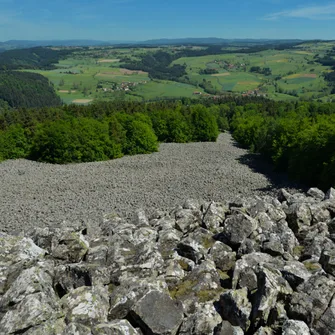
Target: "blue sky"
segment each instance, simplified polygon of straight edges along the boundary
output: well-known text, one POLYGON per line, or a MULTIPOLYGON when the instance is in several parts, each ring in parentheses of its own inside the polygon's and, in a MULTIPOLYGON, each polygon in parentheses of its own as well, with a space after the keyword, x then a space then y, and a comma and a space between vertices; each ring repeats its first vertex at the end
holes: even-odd
POLYGON ((284 0, 173 0, 98 0, 0 0, 0 41, 12 39, 88 39, 111 40, 141 40, 161 38, 203 37, 241 38, 270 38, 335 39, 335 2, 322 1, 284 0))

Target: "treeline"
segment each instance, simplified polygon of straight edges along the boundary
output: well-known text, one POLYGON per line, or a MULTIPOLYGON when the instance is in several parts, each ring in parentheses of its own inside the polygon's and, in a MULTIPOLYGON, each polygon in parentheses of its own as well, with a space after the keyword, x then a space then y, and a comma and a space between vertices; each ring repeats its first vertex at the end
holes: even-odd
POLYGON ((53 64, 58 63, 59 60, 64 58, 69 55, 73 51, 69 50, 54 50, 49 48, 41 47, 36 47, 32 48, 24 49, 19 49, 11 50, 0 53, 0 70, 8 70, 31 69, 52 69, 54 68, 53 64))
POLYGON ((27 111, 15 111, 11 122, 7 122, 13 111, 3 112, 0 116, 1 123, 0 140, 0 160, 22 158, 26 158, 38 161, 61 164, 65 163, 98 161, 116 158, 126 155, 142 154, 157 151, 159 142, 170 142, 215 141, 219 133, 218 123, 228 127, 225 118, 221 119, 219 110, 213 110, 202 105, 185 106, 174 104, 174 108, 170 108, 168 103, 163 109, 152 109, 152 106, 144 107, 142 112, 130 110, 124 111, 116 111, 113 104, 103 103, 90 106, 64 106, 60 108, 45 108, 35 114, 33 110, 27 111))
POLYGON ((268 76, 272 74, 272 72, 270 68, 266 67, 267 68, 262 68, 258 66, 253 66, 250 68, 250 72, 253 72, 265 75, 266 76, 268 76))
POLYGON ((308 185, 315 185, 324 189, 335 185, 335 104, 300 103, 295 105, 283 103, 276 113, 272 114, 255 104, 250 104, 236 109, 230 120, 230 124, 233 135, 239 144, 256 152, 261 153, 272 161, 276 169, 288 172, 289 176, 308 185))
POLYGON ((335 47, 330 50, 326 52, 326 53, 322 58, 318 55, 315 56, 315 60, 321 64, 321 65, 331 67, 332 71, 325 73, 324 76, 325 79, 328 83, 331 88, 332 86, 331 94, 335 94, 335 47))
POLYGON ((11 110, 4 106, 0 110, 0 159, 25 158, 54 163, 84 162, 110 159, 127 155, 153 152, 157 150, 159 142, 215 141, 220 131, 230 129, 238 143, 254 152, 260 153, 272 161, 275 169, 288 172, 291 177, 311 186, 316 186, 326 189, 335 185, 335 103, 278 102, 258 97, 243 97, 231 95, 216 99, 194 100, 186 98, 180 101, 160 101, 149 103, 122 101, 96 103, 88 106, 67 105, 62 107, 35 109, 19 109, 11 110))
POLYGON ((0 99, 6 101, 10 107, 22 107, 29 108, 34 107, 55 106, 59 106, 62 104, 61 100, 57 95, 53 87, 49 82, 47 78, 39 74, 33 73, 13 71, 0 71, 0 99))

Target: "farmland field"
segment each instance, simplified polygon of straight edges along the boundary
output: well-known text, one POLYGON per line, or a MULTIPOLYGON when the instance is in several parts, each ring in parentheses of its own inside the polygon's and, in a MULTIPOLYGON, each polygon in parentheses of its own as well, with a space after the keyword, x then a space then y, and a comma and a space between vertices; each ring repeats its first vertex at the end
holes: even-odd
MULTIPOLYGON (((72 53, 70 57, 59 62, 55 69, 43 71, 39 70, 34 71, 47 77, 53 84, 57 93, 65 103, 77 103, 81 101, 110 100, 118 98, 136 100, 148 100, 157 98, 178 97, 195 97, 206 93, 215 94, 241 94, 248 95, 257 94, 276 100, 295 100, 299 99, 314 100, 320 99, 324 101, 331 99, 329 86, 323 76, 332 69, 315 61, 315 55, 323 55, 335 46, 334 42, 310 42, 285 50, 267 50, 254 53, 239 53, 238 49, 226 48, 232 53, 178 58, 171 63, 170 67, 176 65, 185 66, 186 74, 172 81, 155 79, 146 71, 126 69, 125 65, 130 62, 138 62, 146 55, 151 55, 159 51, 173 55, 184 48, 172 47, 132 48, 119 48, 107 47, 79 49, 72 53)), ((203 50, 202 46, 192 50, 203 50)))

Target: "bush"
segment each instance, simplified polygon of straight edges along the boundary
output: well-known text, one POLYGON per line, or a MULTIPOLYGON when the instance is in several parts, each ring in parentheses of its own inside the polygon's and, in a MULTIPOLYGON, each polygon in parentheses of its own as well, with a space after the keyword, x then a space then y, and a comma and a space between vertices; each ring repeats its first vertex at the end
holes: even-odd
POLYGON ((100 161, 120 157, 121 155, 121 146, 111 139, 109 135, 109 124, 106 122, 101 122, 93 119, 83 118, 73 119, 68 121, 64 120, 49 122, 39 125, 33 140, 33 145, 31 153, 31 158, 40 161, 59 164, 75 162, 81 162, 100 161))
POLYGON ((211 111, 204 106, 199 104, 191 107, 191 122, 193 129, 193 137, 192 135, 194 141, 202 141, 200 142, 209 141, 216 141, 219 134, 219 131, 216 119, 214 114, 210 112, 211 111))
POLYGON ((185 117, 178 108, 177 110, 159 111, 149 113, 153 124, 153 128, 155 133, 157 137, 160 142, 167 142, 184 143, 188 142, 192 140, 190 127, 185 117))
POLYGON ((30 146, 24 129, 21 125, 12 125, 5 131, 0 131, 0 160, 10 159, 25 158, 29 154, 29 150, 30 146))
POLYGON ((133 119, 127 123, 125 128, 126 130, 126 140, 123 146, 123 153, 129 155, 141 154, 145 154, 153 152, 158 151, 158 144, 157 137, 152 129, 149 124, 133 119))

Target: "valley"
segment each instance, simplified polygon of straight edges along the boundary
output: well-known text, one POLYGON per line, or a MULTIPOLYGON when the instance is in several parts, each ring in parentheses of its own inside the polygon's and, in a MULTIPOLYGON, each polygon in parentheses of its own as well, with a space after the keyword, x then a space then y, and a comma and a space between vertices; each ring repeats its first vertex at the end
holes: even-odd
POLYGON ((251 47, 221 47, 212 54, 201 56, 190 56, 194 54, 200 54, 207 50, 205 46, 162 46, 136 47, 132 46, 121 48, 109 46, 103 47, 78 47, 65 59, 59 61, 52 70, 33 70, 46 77, 52 82, 57 93, 64 103, 86 103, 94 101, 109 101, 121 99, 137 101, 185 97, 189 98, 205 96, 212 96, 232 94, 247 96, 261 96, 275 100, 293 101, 300 100, 315 101, 320 100, 325 102, 332 101, 334 95, 329 84, 325 79, 325 75, 332 71, 330 66, 324 66, 318 61, 332 52, 335 42, 305 42, 287 48, 267 49, 257 52, 251 47), (171 76, 171 80, 160 79, 157 75, 142 70, 146 67, 152 67, 159 70, 164 64, 165 77, 171 76), (175 65, 186 71, 180 74, 168 73, 175 65), (158 55, 163 59, 161 63, 157 63, 157 57, 152 64, 148 63, 158 55), (173 62, 163 60, 166 55, 172 58, 173 62), (139 70, 127 69, 129 64, 139 70), (184 54, 190 55, 186 57, 179 57, 184 54))

